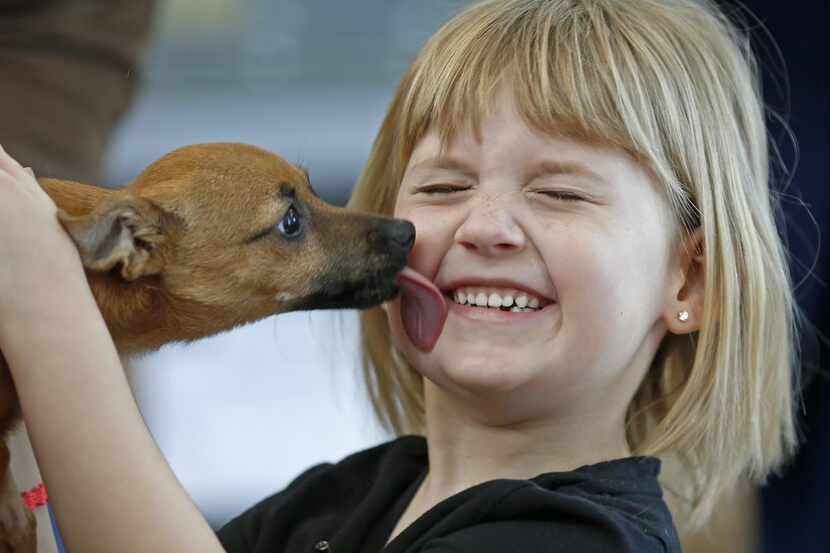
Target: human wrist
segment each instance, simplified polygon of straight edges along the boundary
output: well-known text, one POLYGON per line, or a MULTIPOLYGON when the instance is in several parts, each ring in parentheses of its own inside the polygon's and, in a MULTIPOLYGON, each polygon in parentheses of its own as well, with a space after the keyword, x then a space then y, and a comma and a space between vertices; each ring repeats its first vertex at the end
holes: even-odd
POLYGON ((94 301, 79 260, 68 256, 64 259, 53 258, 39 267, 44 270, 33 271, 29 274, 18 272, 14 278, 13 292, 0 299, 0 348, 11 347, 10 340, 23 340, 32 343, 40 339, 52 329, 61 328, 72 329, 76 320, 83 316, 90 303, 94 305, 94 301))

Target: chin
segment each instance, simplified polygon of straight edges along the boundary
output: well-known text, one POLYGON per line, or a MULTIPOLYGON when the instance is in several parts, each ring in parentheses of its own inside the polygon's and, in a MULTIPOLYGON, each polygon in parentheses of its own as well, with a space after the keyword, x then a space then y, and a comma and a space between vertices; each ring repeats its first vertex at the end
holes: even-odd
POLYGON ((433 374, 434 378, 427 374, 423 375, 430 379, 440 386, 447 386, 476 395, 505 395, 522 388, 530 382, 537 371, 527 369, 529 365, 521 363, 512 350, 505 355, 489 352, 444 357, 439 363, 434 363, 429 372, 433 374))

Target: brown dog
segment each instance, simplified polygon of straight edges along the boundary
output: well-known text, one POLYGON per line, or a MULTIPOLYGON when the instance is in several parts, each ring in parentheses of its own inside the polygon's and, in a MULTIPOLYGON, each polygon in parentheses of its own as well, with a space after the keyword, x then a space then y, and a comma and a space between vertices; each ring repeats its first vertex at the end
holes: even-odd
MULTIPOLYGON (((180 148, 152 164, 124 189, 112 191, 78 183, 40 178, 40 183, 59 208, 60 219, 79 249, 92 290, 119 351, 128 354, 152 350, 172 341, 191 341, 278 313, 297 310, 328 308, 366 308, 387 300, 397 293, 396 275, 404 266, 414 240, 414 228, 409 222, 361 214, 327 205, 313 193, 306 173, 266 150, 239 144, 206 144, 180 148)), ((34 553, 34 519, 23 505, 9 473, 5 436, 20 417, 20 409, 7 366, 0 353, 0 470, 5 474, 0 496, 0 552, 34 553)))

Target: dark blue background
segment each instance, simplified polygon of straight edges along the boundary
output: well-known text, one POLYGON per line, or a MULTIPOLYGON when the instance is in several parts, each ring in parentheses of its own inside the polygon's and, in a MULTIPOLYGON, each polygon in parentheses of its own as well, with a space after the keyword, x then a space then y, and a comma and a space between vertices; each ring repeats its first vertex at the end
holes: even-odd
MULTIPOLYGON (((769 483, 762 491, 762 546, 765 553, 792 552, 809 553, 830 551, 830 423, 830 378, 828 374, 828 347, 818 336, 830 336, 830 296, 828 288, 830 262, 826 243, 817 253, 820 237, 826 242, 830 236, 830 155, 830 80, 828 76, 830 45, 823 1, 746 0, 745 5, 755 13, 771 33, 785 59, 789 86, 789 103, 781 86, 784 81, 779 69, 781 64, 772 51, 770 41, 757 29, 753 34, 764 65, 766 101, 771 108, 783 114, 789 109, 789 122, 798 143, 798 161, 788 193, 803 200, 816 222, 812 222, 805 208, 794 199, 785 201, 784 206, 794 279, 802 284, 796 290, 798 302, 815 329, 806 329, 802 341, 803 357, 802 376, 805 385, 801 421, 803 442, 795 462, 780 476, 771 478, 769 483), (806 268, 811 266, 819 253, 813 275, 807 274, 806 268)), ((787 166, 792 167, 796 158, 792 145, 775 122, 770 122, 787 166)))

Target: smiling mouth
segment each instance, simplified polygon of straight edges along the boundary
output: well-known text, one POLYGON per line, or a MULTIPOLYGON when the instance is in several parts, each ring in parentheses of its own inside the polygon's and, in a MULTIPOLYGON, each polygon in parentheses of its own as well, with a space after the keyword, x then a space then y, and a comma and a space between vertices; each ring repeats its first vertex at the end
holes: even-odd
POLYGON ((537 312, 556 302, 550 299, 534 295, 520 290, 508 289, 492 289, 473 286, 444 291, 444 296, 453 303, 464 306, 489 310, 497 310, 503 312, 537 312))

